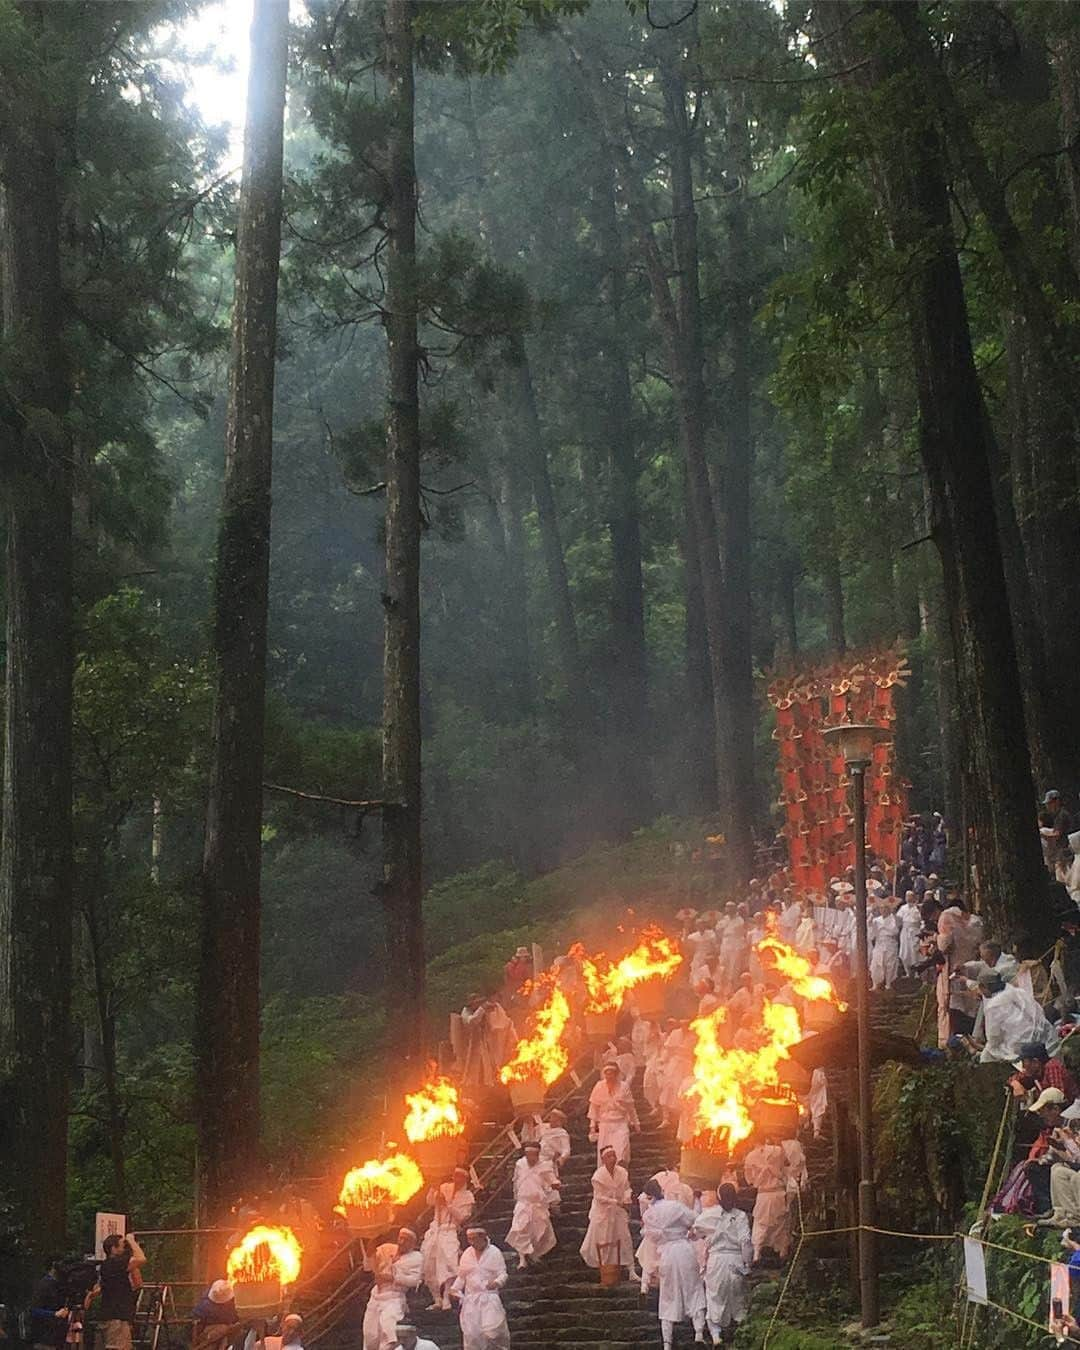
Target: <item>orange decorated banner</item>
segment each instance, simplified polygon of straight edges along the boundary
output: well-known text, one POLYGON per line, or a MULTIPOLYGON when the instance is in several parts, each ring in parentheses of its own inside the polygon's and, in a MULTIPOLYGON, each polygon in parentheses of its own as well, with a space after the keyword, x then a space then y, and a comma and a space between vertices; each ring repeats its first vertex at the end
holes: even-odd
MULTIPOLYGON (((788 879, 801 892, 824 892, 830 879, 854 863, 850 785, 843 759, 824 741, 823 730, 846 721, 890 728, 895 719, 894 690, 905 685, 910 673, 901 647, 851 653, 803 668, 775 670, 767 675, 766 696, 777 717, 773 737, 778 746, 779 803, 786 817, 782 831, 788 846, 788 879)), ((865 779, 867 842, 875 854, 895 862, 907 807, 907 786, 896 772, 892 740, 876 745, 865 779)))

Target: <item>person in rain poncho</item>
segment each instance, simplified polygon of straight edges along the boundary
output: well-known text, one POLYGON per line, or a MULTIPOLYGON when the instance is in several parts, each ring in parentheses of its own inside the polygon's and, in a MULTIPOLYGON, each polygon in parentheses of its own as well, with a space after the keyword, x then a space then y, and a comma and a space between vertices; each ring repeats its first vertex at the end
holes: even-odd
POLYGON ((985 1043, 979 1057, 981 1062, 1015 1062, 1017 1058, 1024 1043, 1038 1041, 1051 1051, 1057 1044, 1057 1035, 1030 994, 1015 985, 1008 985, 997 970, 988 970, 979 975, 977 983, 983 999, 985 1043))
POLYGON ((601 1077, 591 1091, 588 1104, 589 1132, 590 1142, 597 1142, 599 1162, 607 1145, 614 1147, 619 1161, 626 1164, 630 1157, 630 1133, 640 1129, 632 1088, 622 1077, 617 1063, 610 1061, 604 1064, 601 1077))
POLYGON ((486 1230, 481 1227, 472 1227, 467 1231, 468 1244, 460 1259, 458 1275, 451 1289, 451 1296, 460 1301, 460 1324, 463 1350, 510 1350, 510 1335, 499 1291, 507 1282, 507 1270, 502 1252, 490 1243, 486 1230))
POLYGON ((399 1231, 397 1243, 381 1243, 366 1264, 373 1272, 374 1282, 363 1320, 363 1350, 387 1350, 395 1345, 397 1323, 407 1317, 406 1291, 420 1287, 423 1275, 423 1259, 417 1245, 417 1236, 411 1229, 403 1228, 399 1231))
POLYGON ((507 1244, 519 1254, 519 1269, 524 1269, 531 1260, 535 1263, 557 1244, 550 1216, 549 1199, 551 1193, 538 1167, 521 1175, 516 1188, 516 1200, 510 1228, 506 1237, 507 1244))
POLYGON ((588 1228, 580 1250, 581 1257, 589 1267, 618 1264, 627 1268, 632 1279, 638 1278, 634 1265, 634 1256, 627 1209, 631 1196, 628 1173, 619 1163, 614 1148, 607 1146, 602 1150, 601 1163, 591 1180, 593 1198, 589 1212, 588 1228))
POLYGON ((571 1141, 566 1125, 567 1117, 561 1110, 553 1109, 541 1127, 539 1143, 541 1163, 551 1163, 557 1176, 571 1155, 571 1141))
POLYGON ((475 1206, 475 1198, 469 1187, 469 1177, 466 1168, 454 1168, 453 1180, 432 1188, 428 1195, 428 1203, 434 1208, 434 1215, 422 1241, 423 1277, 433 1299, 430 1309, 450 1310, 449 1286, 457 1274, 461 1251, 460 1231, 472 1216, 475 1206))
POLYGON ((875 905, 874 912, 868 921, 868 939, 871 945, 871 954, 869 967, 872 989, 890 989, 899 973, 901 925, 888 902, 882 900, 875 905))
POLYGON ((754 1261, 760 1261, 764 1247, 771 1247, 782 1259, 786 1258, 790 1246, 791 1228, 787 1188, 787 1162, 783 1149, 770 1134, 764 1143, 751 1150, 746 1156, 743 1167, 747 1183, 758 1189, 753 1214, 752 1239, 754 1261))
POLYGON ((747 1277, 753 1254, 750 1225, 747 1215, 736 1206, 736 1190, 732 1184, 722 1184, 717 1191, 717 1204, 702 1210, 695 1222, 695 1231, 704 1236, 706 1249, 705 1282, 708 1325, 714 1344, 733 1344, 738 1324, 745 1320, 749 1307, 749 1286, 747 1277))
POLYGON ((692 1210, 678 1201, 661 1198, 652 1202, 642 1215, 642 1230, 651 1239, 658 1254, 659 1298, 658 1311, 665 1350, 672 1350, 675 1326, 680 1322, 690 1320, 693 1324, 697 1341, 703 1342, 706 1316, 706 1299, 697 1253, 689 1235, 697 1218, 692 1210))

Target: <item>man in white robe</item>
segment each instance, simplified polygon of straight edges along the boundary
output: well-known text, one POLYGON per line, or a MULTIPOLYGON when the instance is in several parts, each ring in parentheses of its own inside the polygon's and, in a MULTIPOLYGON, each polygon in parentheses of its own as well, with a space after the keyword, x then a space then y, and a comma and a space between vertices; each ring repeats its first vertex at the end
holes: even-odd
POLYGON ((439 1350, 433 1341, 419 1336, 418 1329, 414 1324, 402 1322, 398 1324, 396 1331, 397 1337, 396 1350, 439 1350))
POLYGON ((571 1140, 566 1126, 567 1118, 561 1110, 553 1109, 549 1114, 546 1121, 541 1125, 540 1136, 540 1159, 542 1163, 551 1163, 557 1176, 571 1155, 571 1140))
POLYGON ((922 918, 914 890, 905 892, 904 902, 897 909, 896 916, 900 924, 900 960, 906 974, 910 976, 914 966, 922 960, 920 949, 919 935, 922 930, 922 918))
POLYGON ((691 1209, 675 1200, 660 1199, 652 1203, 642 1214, 642 1229, 652 1241, 658 1253, 659 1295, 658 1315, 660 1320, 664 1349, 672 1350, 675 1326, 680 1322, 690 1320, 694 1327, 696 1340, 703 1343, 706 1314, 706 1297, 696 1250, 689 1236, 697 1218, 691 1209))
POLYGON ((749 1152, 744 1161, 743 1168, 747 1183, 757 1189, 753 1218, 752 1236, 754 1261, 760 1261, 764 1247, 771 1247, 782 1259, 786 1259, 791 1239, 791 1222, 788 1204, 787 1181, 787 1164, 784 1150, 771 1136, 767 1136, 766 1141, 749 1152))
POLYGON ((589 1224, 579 1253, 589 1267, 618 1264, 627 1268, 632 1279, 638 1279, 634 1266, 634 1254, 629 1225, 628 1210, 631 1194, 627 1170, 619 1164, 614 1148, 608 1146, 602 1151, 601 1162, 591 1180, 593 1198, 589 1212, 589 1224))
POLYGON ((515 1163, 512 1183, 514 1198, 518 1198, 520 1184, 526 1176, 536 1175, 541 1181, 549 1204, 558 1198, 558 1177, 554 1164, 541 1158, 541 1147, 539 1143, 528 1143, 524 1147, 522 1156, 515 1163))
POLYGON ((467 1231, 468 1245, 462 1254, 457 1277, 451 1289, 451 1295, 460 1301, 460 1324, 463 1350, 510 1350, 510 1336, 504 1308, 499 1293, 508 1278, 505 1260, 501 1251, 490 1243, 486 1230, 481 1227, 472 1227, 467 1231))
POLYGON ((783 1150, 787 1166, 787 1182, 789 1192, 800 1191, 805 1188, 808 1182, 808 1172, 805 1152, 799 1140, 795 1138, 780 1141, 783 1150))
POLYGON ((706 1249, 705 1286, 707 1301, 707 1322, 714 1344, 733 1345, 738 1324, 745 1320, 749 1309, 749 1268, 753 1257, 750 1224, 746 1214, 736 1207, 736 1191, 734 1185, 724 1184, 718 1188, 716 1205, 702 1210, 695 1222, 695 1231, 704 1236, 706 1249))
POLYGON ((640 1129, 633 1093, 629 1084, 622 1078, 617 1063, 610 1061, 604 1064, 601 1077, 590 1093, 588 1108, 590 1142, 597 1142, 598 1163, 606 1146, 614 1147, 619 1161, 625 1164, 630 1160, 630 1133, 640 1129))
POLYGON ((737 910, 734 902, 728 902, 725 906, 725 913, 719 933, 720 940, 719 944, 720 988, 725 995, 729 994, 733 991, 737 980, 744 967, 747 947, 746 937, 747 927, 745 919, 737 910))
POLYGON ((872 989, 891 989, 899 973, 900 923, 887 902, 881 901, 875 907, 874 912, 868 921, 868 941, 871 951, 869 968, 872 989))
POLYGON ((457 1275, 461 1252, 460 1231, 472 1216, 475 1206, 475 1198, 469 1187, 469 1174, 465 1168, 454 1168, 453 1180, 432 1188, 428 1195, 428 1202, 433 1208, 434 1214, 420 1248, 423 1261, 423 1278, 434 1300, 428 1310, 450 1310, 449 1286, 457 1275))
POLYGON ((423 1277, 423 1259, 418 1249, 417 1236, 411 1229, 403 1228, 399 1231, 397 1243, 381 1243, 366 1264, 373 1271, 374 1283, 365 1312, 362 1330, 363 1350, 387 1350, 395 1345, 397 1322, 407 1319, 406 1291, 419 1288, 423 1277))
POLYGON ((673 1021, 664 1042, 661 1058, 660 1107, 662 1111, 661 1127, 673 1126, 681 1108, 680 1091, 686 1078, 693 1070, 696 1035, 686 1026, 673 1021))
POLYGON ((509 1016, 496 999, 472 995, 459 1015, 460 1031, 460 1045, 456 1047, 462 1083, 470 1086, 493 1087, 498 1081, 498 1070, 512 1055, 517 1038, 515 1029, 509 1016))
POLYGON ((516 1187, 516 1201, 511 1223, 506 1239, 508 1245, 519 1253, 519 1269, 523 1269, 531 1262, 536 1263, 557 1244, 551 1221, 549 1207, 549 1191, 538 1166, 523 1174, 516 1187))

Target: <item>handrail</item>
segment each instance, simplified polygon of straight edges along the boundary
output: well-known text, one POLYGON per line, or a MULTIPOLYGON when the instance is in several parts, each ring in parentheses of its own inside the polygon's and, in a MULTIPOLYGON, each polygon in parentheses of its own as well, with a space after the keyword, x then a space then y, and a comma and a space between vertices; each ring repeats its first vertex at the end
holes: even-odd
MULTIPOLYGON (((353 1291, 349 1286, 360 1281, 356 1277, 367 1274, 362 1267, 354 1267, 338 1287, 305 1315, 305 1346, 313 1346, 335 1328, 345 1314, 345 1300, 353 1291), (329 1306, 330 1310, 322 1325, 310 1325, 315 1316, 329 1306)), ((485 1184, 520 1147, 511 1140, 512 1122, 501 1128, 493 1138, 485 1143, 471 1164, 479 1189, 486 1190, 485 1184), (477 1163, 492 1153, 489 1165, 481 1172, 476 1172, 477 1163), (496 1154, 491 1152, 504 1140, 507 1146, 496 1154)), ((567 1069, 563 1077, 569 1080, 569 1085, 553 1102, 545 1102, 545 1111, 558 1109, 587 1084, 589 1079, 597 1073, 594 1050, 567 1069)), ((507 1174, 493 1190, 487 1191, 481 1208, 485 1207, 502 1193, 512 1172, 507 1174)), ((412 1222, 419 1227, 425 1218, 434 1214, 433 1206, 426 1206, 412 1222)), ((362 1245, 362 1239, 355 1239, 345 1250, 351 1250, 358 1241, 362 1245)))

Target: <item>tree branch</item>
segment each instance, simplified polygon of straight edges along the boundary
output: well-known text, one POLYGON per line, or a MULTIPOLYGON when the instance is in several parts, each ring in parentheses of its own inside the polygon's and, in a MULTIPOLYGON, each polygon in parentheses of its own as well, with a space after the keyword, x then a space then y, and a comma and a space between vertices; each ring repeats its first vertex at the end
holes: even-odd
POLYGON ((278 793, 304 800, 321 802, 363 811, 370 811, 390 809, 403 809, 404 803, 400 801, 378 799, 352 800, 308 792, 285 786, 264 781, 263 786, 264 790, 278 793))

